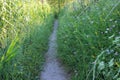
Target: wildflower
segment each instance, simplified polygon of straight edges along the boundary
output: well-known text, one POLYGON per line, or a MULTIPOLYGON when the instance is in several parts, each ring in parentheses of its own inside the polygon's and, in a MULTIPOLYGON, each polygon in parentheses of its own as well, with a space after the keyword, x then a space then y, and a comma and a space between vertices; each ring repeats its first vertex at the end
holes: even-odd
POLYGON ((120 37, 115 37, 115 41, 114 39, 113 44, 117 44, 119 42, 120 38, 120 37))
POLYGON ((77 70, 74 70, 75 73, 77 73, 77 70))
POLYGON ((114 22, 117 23, 117 21, 114 22))
POLYGON ((111 29, 108 28, 105 30, 109 31, 111 29))
POLYGON ((112 25, 113 28, 115 28, 115 25, 112 25))
POLYGON ((95 22, 93 21, 89 22, 92 24, 95 22))
POLYGON ((108 31, 105 31, 105 33, 108 33, 108 31))
POLYGON ((118 52, 116 52, 113 54, 117 56, 118 54, 118 52))
POLYGON ((109 22, 110 20, 110 22, 114 20, 110 19, 109 22))
POLYGON ((89 38, 89 35, 86 35, 87 38, 89 38))
POLYGON ((73 52, 73 54, 77 54, 77 52, 73 52))
POLYGON ((110 50, 110 53, 113 53, 114 51, 115 50, 110 50))
POLYGON ((101 34, 104 34, 104 32, 101 32, 101 34))
POLYGON ((111 54, 109 49, 107 49, 106 52, 107 54, 111 54))

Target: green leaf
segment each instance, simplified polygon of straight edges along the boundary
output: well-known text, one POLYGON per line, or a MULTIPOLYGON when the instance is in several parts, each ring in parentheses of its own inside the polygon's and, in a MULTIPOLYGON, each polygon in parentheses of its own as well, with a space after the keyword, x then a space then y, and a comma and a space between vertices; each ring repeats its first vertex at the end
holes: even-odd
POLYGON ((116 79, 119 80, 120 80, 120 78, 116 79))
POLYGON ((114 58, 112 58, 108 64, 109 64, 109 67, 112 67, 114 64, 114 58))
POLYGON ((105 68, 105 64, 102 60, 102 62, 100 62, 98 68, 99 70, 103 70, 105 68))

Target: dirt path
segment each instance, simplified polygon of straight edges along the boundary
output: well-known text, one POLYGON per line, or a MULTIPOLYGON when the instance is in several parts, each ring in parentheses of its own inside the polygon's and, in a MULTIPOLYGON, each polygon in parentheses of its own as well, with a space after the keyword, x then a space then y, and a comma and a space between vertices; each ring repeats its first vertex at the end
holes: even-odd
POLYGON ((43 71, 41 73, 40 80, 68 80, 67 77, 68 79, 67 75, 64 70, 63 67, 62 67, 57 59, 57 50, 56 35, 58 25, 58 21, 56 19, 54 23, 54 28, 53 32, 50 37, 49 42, 49 48, 47 53, 46 54, 46 61, 43 67, 44 67, 43 71))

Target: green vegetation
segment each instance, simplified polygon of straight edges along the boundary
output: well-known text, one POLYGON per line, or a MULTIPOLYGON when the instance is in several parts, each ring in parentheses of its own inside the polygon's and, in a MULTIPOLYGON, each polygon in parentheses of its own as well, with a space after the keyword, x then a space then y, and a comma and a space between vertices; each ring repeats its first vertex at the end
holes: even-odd
POLYGON ((39 80, 39 74, 42 68, 44 61, 44 54, 48 48, 48 39, 52 29, 54 18, 55 17, 59 19, 59 25, 57 34, 58 40, 57 38, 58 46, 58 57, 62 60, 61 62, 65 65, 68 70, 68 73, 72 75, 71 80, 120 80, 120 0, 46 0, 0 0, 0 80, 39 80))
POLYGON ((44 60, 44 54, 47 49, 48 41, 49 34, 51 33, 54 17, 52 13, 52 10, 49 5, 45 2, 43 4, 38 0, 0 0, 0 42, 0 80, 37 80, 39 77, 40 70, 44 60))
POLYGON ((79 1, 79 0, 73 3, 66 6, 64 8, 61 12, 59 16, 59 20, 58 39, 58 50, 59 56, 68 69, 69 72, 72 76, 71 80, 119 80, 120 78, 120 52, 120 1, 118 0, 94 0, 96 1, 83 0, 79 1))

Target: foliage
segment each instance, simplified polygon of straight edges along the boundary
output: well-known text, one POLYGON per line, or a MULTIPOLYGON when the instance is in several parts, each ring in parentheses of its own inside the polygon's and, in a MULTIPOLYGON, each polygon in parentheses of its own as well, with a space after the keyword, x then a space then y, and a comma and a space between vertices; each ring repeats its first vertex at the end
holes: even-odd
POLYGON ((73 0, 47 0, 47 1, 51 6, 54 10, 54 13, 59 14, 60 10, 68 3, 75 1, 73 0), (54 6, 54 7, 53 8, 53 6, 54 6))
POLYGON ((120 38, 119 40, 120 34, 120 26, 119 22, 120 22, 119 18, 120 14, 120 1, 118 0, 105 0, 107 1, 101 0, 96 1, 98 2, 94 2, 92 1, 87 3, 87 4, 83 2, 78 0, 71 4, 64 7, 59 16, 59 20, 58 39, 58 48, 59 56, 65 65, 69 68, 69 73, 74 76, 72 76, 72 80, 116 80, 118 77, 118 80, 119 80, 119 57, 120 49, 119 51, 120 38))
POLYGON ((42 3, 38 0, 0 0, 0 11, 1 9, 0 16, 0 80, 37 80, 39 75, 38 75, 41 69, 42 64, 44 61, 44 57, 43 55, 46 50, 47 50, 48 38, 49 35, 52 29, 53 17, 52 11, 50 7, 47 3, 41 4, 42 3))

